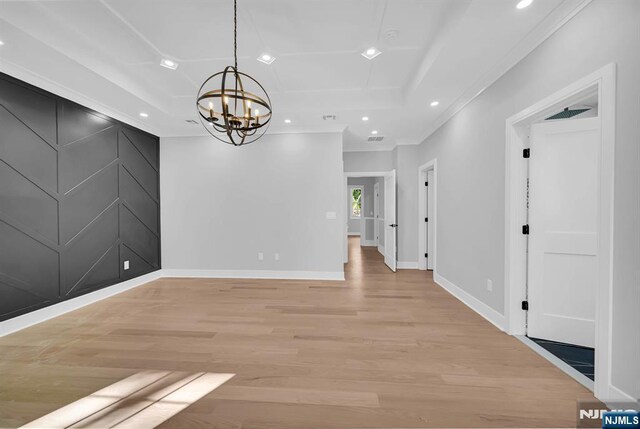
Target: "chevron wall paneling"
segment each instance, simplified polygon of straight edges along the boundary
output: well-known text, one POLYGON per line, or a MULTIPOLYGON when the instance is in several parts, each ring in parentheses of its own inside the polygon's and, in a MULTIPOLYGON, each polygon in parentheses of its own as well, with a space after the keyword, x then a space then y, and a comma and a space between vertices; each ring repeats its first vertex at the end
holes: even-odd
POLYGON ((160 269, 159 188, 159 142, 158 138, 0 73, 0 321, 160 269), (130 269, 124 270, 124 261, 129 261, 130 269))

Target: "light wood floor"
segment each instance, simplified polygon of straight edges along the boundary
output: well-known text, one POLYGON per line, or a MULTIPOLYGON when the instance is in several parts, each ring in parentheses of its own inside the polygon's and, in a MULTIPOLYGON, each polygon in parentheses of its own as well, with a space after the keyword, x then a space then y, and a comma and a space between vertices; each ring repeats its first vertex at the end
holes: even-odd
POLYGON ((374 248, 361 249, 352 238, 346 282, 247 280, 163 279, 0 339, 0 427, 16 427, 145 369, 236 373, 234 378, 165 423, 162 427, 271 428, 491 427, 575 427, 576 400, 594 400, 591 393, 515 339, 505 335, 435 284, 429 272, 409 270, 391 274, 374 248))

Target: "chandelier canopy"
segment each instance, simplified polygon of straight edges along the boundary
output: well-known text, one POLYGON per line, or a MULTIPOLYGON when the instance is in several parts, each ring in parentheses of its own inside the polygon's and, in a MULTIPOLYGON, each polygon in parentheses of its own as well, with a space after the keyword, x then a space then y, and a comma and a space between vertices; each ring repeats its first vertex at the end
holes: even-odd
POLYGON ((237 0, 234 0, 234 66, 228 66, 222 71, 210 76, 199 89, 196 105, 201 122, 207 131, 218 140, 236 146, 252 143, 261 137, 266 132, 272 116, 272 110, 270 98, 261 84, 249 75, 238 70, 237 51, 237 0))

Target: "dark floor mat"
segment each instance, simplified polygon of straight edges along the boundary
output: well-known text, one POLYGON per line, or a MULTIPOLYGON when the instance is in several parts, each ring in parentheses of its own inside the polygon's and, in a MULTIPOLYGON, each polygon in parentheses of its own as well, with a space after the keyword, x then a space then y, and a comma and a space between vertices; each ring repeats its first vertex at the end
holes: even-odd
POLYGON ((594 349, 546 340, 534 338, 529 338, 533 341, 575 369, 592 380, 594 380, 594 349))

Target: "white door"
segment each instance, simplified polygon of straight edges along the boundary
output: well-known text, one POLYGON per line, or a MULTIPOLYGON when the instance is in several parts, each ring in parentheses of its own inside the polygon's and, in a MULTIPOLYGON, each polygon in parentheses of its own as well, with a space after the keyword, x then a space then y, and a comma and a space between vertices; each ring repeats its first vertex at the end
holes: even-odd
POLYGON ((430 169, 427 173, 427 180, 428 186, 426 187, 427 191, 427 238, 427 270, 433 270, 434 266, 433 262, 435 254, 434 241, 434 227, 435 223, 434 212, 434 206, 435 202, 434 197, 435 196, 434 189, 434 171, 430 169))
POLYGON ((529 308, 528 317, 528 336, 589 347, 595 347, 595 327, 598 231, 597 221, 600 138, 600 118, 588 118, 536 124, 531 128, 531 152, 529 162, 529 240, 528 293, 529 308))
POLYGON ((374 234, 375 238, 374 239, 376 247, 379 245, 379 183, 375 183, 374 188, 374 234))
POLYGON ((384 180, 384 185, 385 189, 384 194, 385 202, 384 206, 385 214, 385 225, 384 229, 385 237, 385 243, 384 254, 385 263, 391 270, 395 272, 397 267, 397 248, 396 250, 397 242, 396 206, 396 173, 394 169, 390 175, 386 176, 384 180))

